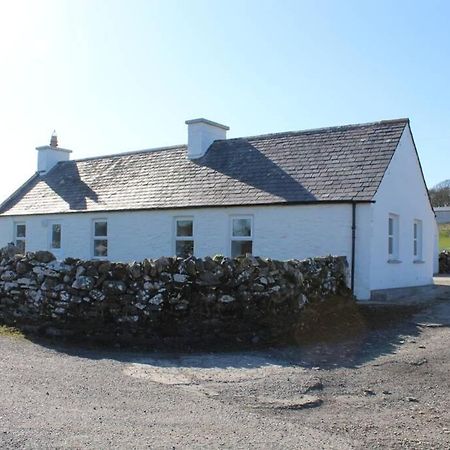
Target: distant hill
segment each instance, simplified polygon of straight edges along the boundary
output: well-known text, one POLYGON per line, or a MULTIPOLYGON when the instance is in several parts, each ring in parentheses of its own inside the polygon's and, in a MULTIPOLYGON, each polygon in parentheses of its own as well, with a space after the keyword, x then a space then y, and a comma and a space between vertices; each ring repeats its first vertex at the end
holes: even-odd
POLYGON ((433 188, 434 190, 438 190, 446 188, 450 188, 450 179, 448 179, 436 184, 433 188))

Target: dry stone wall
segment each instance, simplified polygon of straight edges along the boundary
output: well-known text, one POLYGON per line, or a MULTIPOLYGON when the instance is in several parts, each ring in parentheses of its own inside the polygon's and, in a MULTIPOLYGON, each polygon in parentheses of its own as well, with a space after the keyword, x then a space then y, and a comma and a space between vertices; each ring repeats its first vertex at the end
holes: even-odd
POLYGON ((0 253, 0 322, 56 336, 88 336, 106 341, 149 342, 162 342, 169 339, 179 339, 194 343, 225 339, 256 341, 272 341, 286 338, 302 324, 303 312, 340 299, 352 299, 346 284, 347 264, 344 257, 328 257, 304 260, 278 261, 253 257, 231 259, 220 256, 202 259, 191 257, 187 259, 167 257, 128 264, 97 260, 87 261, 70 258, 58 262, 51 253, 43 251, 18 255, 11 246, 0 253))
POLYGON ((439 255, 439 273, 444 274, 450 274, 450 251, 446 250, 443 250, 439 255))

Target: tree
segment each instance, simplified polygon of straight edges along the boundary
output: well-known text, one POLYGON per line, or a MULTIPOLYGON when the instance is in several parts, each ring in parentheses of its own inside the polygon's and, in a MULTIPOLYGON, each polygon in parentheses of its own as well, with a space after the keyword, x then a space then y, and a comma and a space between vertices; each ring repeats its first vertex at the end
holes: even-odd
POLYGON ((445 186, 441 187, 435 187, 429 190, 430 197, 433 207, 435 207, 450 206, 450 186, 445 186))

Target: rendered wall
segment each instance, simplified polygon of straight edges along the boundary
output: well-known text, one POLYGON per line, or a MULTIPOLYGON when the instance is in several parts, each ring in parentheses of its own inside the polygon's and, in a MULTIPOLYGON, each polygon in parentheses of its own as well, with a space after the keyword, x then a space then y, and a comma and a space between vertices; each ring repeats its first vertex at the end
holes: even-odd
POLYGON ((370 288, 374 290, 381 289, 424 285, 432 283, 432 277, 435 265, 436 251, 436 221, 428 197, 426 187, 423 180, 409 127, 406 127, 392 160, 385 174, 379 189, 374 198, 372 225, 370 280, 370 288), (399 215, 399 263, 388 263, 388 218, 390 213, 399 215), (413 252, 413 223, 415 219, 421 220, 423 225, 422 262, 415 262, 413 252))
MULTIPOLYGON (((14 220, 24 221, 27 225, 27 250, 32 251, 49 249, 49 236, 52 220, 62 223, 62 249, 57 258, 70 256, 86 259, 92 258, 92 228, 94 219, 108 219, 108 258, 113 261, 130 261, 174 255, 174 226, 176 217, 194 217, 195 256, 200 257, 218 254, 230 256, 230 217, 234 215, 251 215, 253 219, 253 255, 283 260, 332 255, 342 255, 351 261, 351 241, 352 207, 348 204, 330 204, 328 205, 273 206, 152 211, 101 213, 80 213, 57 215, 0 218, 0 246, 13 240, 14 220)), ((370 237, 370 205, 357 205, 356 277, 355 284, 357 298, 369 298, 369 271, 370 259, 368 241, 370 237)))

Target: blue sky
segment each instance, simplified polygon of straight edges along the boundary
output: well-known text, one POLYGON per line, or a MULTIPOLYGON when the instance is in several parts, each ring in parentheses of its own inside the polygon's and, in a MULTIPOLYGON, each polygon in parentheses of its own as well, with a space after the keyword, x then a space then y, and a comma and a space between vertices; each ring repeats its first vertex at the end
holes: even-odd
POLYGON ((60 146, 74 150, 74 158, 183 143, 187 140, 186 119, 205 117, 230 126, 230 137, 405 117, 409 117, 429 187, 450 176, 450 1, 296 1, 234 0, 220 1, 82 0, 28 1, 0 2, 0 135, 2 146, 0 157, 0 197, 5 197, 36 171, 36 146, 47 144, 54 128, 58 133, 60 146))

